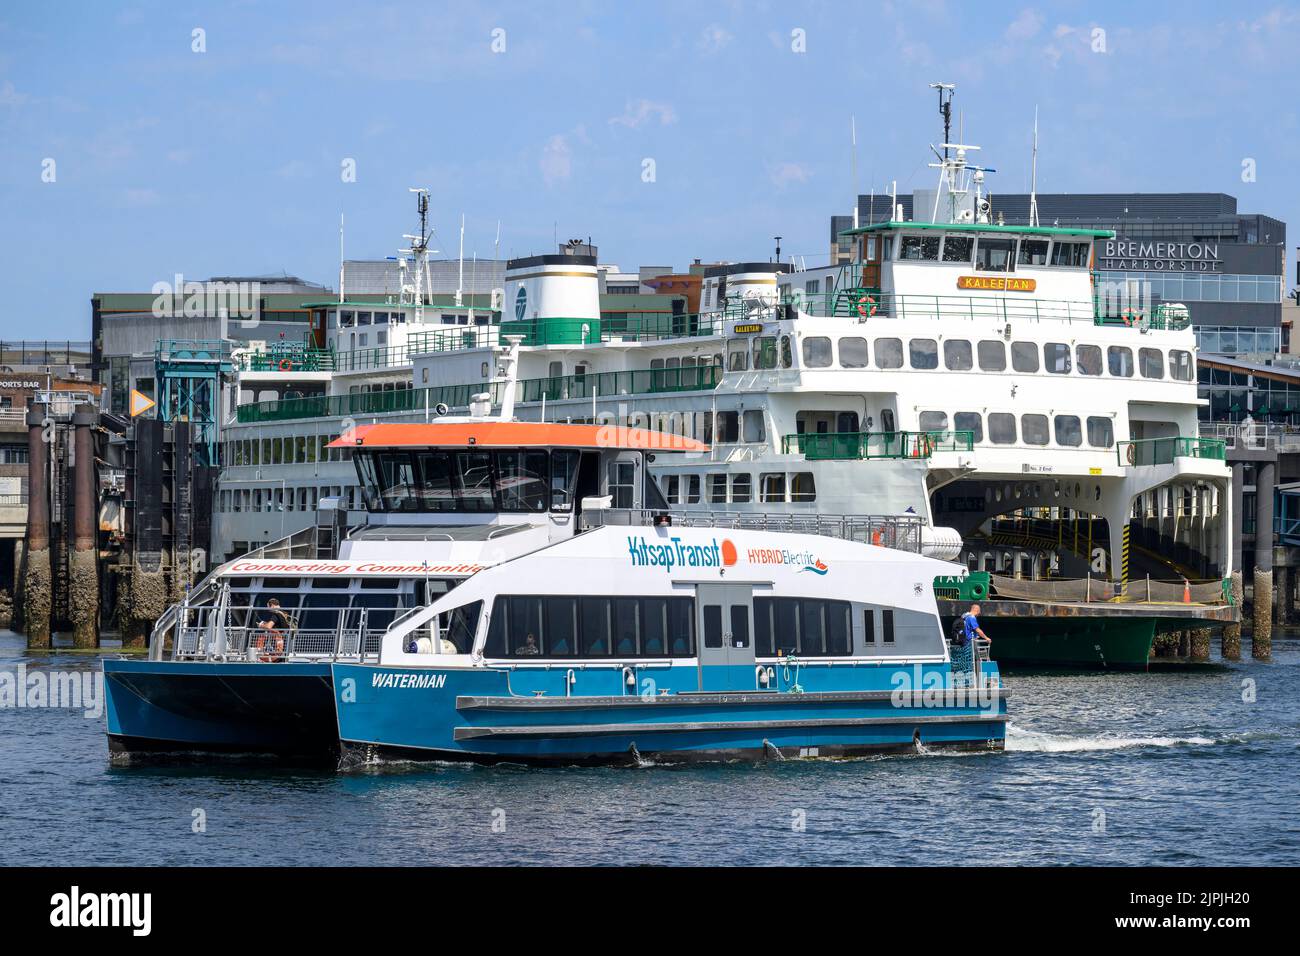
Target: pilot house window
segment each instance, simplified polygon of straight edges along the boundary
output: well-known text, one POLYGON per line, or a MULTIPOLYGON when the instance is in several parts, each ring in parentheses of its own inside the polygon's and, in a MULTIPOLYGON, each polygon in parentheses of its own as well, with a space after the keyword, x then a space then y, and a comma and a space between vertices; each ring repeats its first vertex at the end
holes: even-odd
POLYGON ((1015 242, 1011 239, 986 237, 980 236, 976 251, 975 266, 977 271, 992 271, 1001 272, 1014 271, 1013 255, 1015 242))

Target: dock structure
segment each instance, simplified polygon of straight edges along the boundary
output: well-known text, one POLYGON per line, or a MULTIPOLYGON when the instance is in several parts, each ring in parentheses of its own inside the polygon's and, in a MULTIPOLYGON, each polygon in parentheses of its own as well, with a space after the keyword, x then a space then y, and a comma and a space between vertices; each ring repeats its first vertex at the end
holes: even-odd
POLYGON ((29 483, 26 539, 21 570, 22 620, 29 648, 38 649, 49 648, 51 640, 52 583, 50 553, 50 517, 48 500, 50 467, 49 446, 45 436, 48 405, 32 401, 27 414, 29 463, 29 483))

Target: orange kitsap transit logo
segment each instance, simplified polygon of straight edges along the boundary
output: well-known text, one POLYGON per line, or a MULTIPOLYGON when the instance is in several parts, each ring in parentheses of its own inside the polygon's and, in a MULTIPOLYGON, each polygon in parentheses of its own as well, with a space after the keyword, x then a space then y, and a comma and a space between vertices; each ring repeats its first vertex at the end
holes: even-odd
POLYGON ((728 539, 724 539, 721 546, 722 556, 724 566, 732 566, 736 564, 738 560, 738 555, 737 550, 733 542, 728 539))

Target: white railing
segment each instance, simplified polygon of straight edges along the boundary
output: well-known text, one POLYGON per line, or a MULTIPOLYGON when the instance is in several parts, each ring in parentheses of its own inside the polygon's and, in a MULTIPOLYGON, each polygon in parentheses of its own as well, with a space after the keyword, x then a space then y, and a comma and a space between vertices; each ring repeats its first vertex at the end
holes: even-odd
POLYGON ((175 630, 172 659, 190 661, 240 661, 270 663, 286 661, 358 661, 377 660, 383 630, 368 627, 366 608, 333 608, 307 609, 308 613, 337 611, 337 625, 333 628, 299 628, 293 623, 280 627, 270 627, 222 624, 222 619, 234 614, 258 616, 258 609, 209 606, 183 610, 184 623, 175 630))
POLYGON ((584 531, 606 526, 654 526, 664 524, 665 517, 671 526, 692 527, 711 527, 736 530, 756 530, 820 535, 899 549, 916 553, 921 553, 923 521, 920 517, 902 516, 809 514, 781 512, 753 512, 670 509, 666 511, 647 509, 593 509, 582 512, 581 524, 584 531))

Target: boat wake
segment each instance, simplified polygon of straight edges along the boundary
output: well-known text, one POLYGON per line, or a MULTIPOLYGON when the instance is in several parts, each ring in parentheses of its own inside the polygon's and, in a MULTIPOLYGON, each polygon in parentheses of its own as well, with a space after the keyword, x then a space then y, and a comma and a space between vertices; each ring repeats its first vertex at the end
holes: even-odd
POLYGON ((1020 728, 1008 723, 1006 730, 1005 749, 1009 751, 1050 753, 1105 751, 1139 748, 1163 748, 1194 745, 1213 745, 1215 740, 1201 736, 1174 737, 1170 736, 1128 737, 1098 735, 1077 737, 1051 734, 1020 728))

